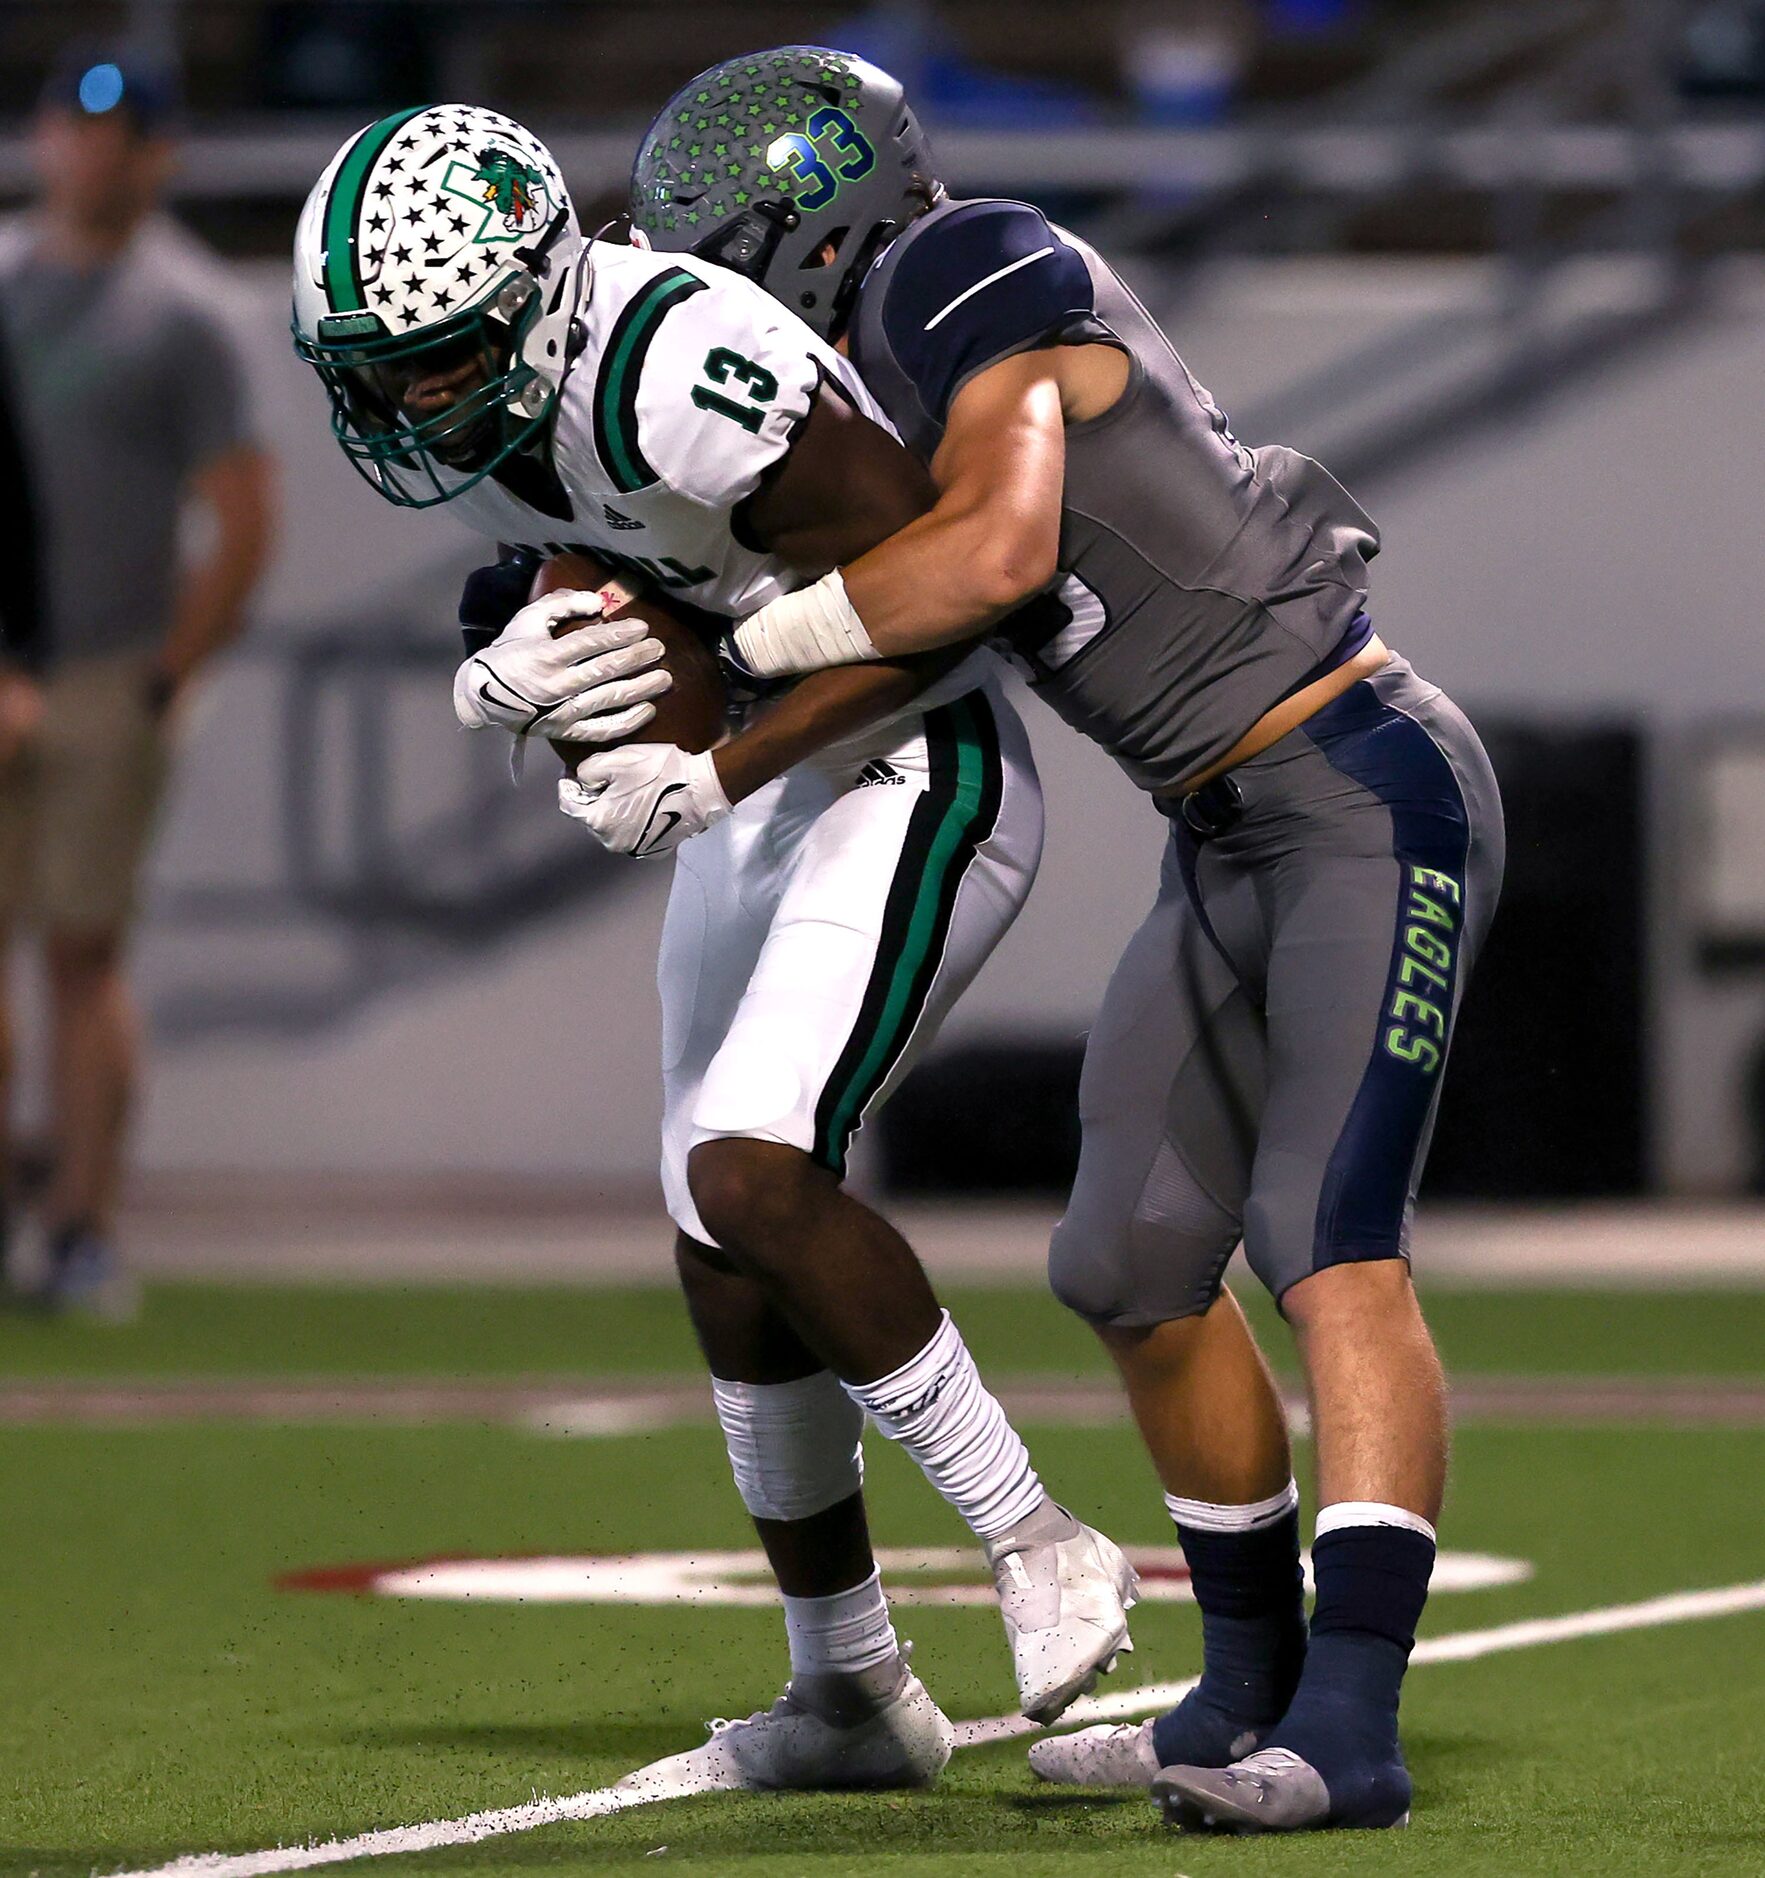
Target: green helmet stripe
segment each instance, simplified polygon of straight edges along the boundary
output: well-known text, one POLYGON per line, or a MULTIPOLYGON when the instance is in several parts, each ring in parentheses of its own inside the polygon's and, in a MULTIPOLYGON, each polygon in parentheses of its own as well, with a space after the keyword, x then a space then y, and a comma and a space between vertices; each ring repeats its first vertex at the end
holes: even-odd
POLYGON ((333 183, 325 214, 324 243, 326 292, 333 312, 344 313, 364 310, 366 301, 356 257, 359 218, 367 183, 375 163, 401 127, 430 107, 419 106, 382 118, 362 132, 341 163, 333 183))
POLYGON ((669 268, 630 301, 613 325, 603 355, 594 398, 594 430, 597 452, 619 492, 633 493, 656 481, 658 475, 643 456, 639 443, 636 401, 644 358, 664 316, 677 304, 705 288, 706 283, 685 269, 669 268))

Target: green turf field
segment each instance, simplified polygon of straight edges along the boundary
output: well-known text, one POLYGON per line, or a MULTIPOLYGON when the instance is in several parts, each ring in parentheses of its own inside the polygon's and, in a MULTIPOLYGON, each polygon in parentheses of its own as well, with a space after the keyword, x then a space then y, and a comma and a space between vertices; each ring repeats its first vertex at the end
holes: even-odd
MULTIPOLYGON (((613 1377, 697 1371, 697 1355, 676 1294, 657 1288, 339 1287, 176 1283, 155 1286, 140 1322, 123 1328, 53 1323, 21 1313, 0 1314, 0 1377, 575 1374, 613 1377)), ((1685 1291, 1428 1291, 1428 1314, 1449 1367, 1476 1373, 1749 1377, 1765 1373, 1765 1288, 1685 1291)), ((1021 1373, 1107 1375, 1108 1363, 1088 1331, 1037 1288, 943 1287, 943 1294, 983 1366, 1021 1373)), ((1277 1366, 1292 1372, 1291 1343, 1260 1287, 1237 1290, 1277 1366)))
MULTIPOLYGON (((592 1787, 699 1738, 703 1719, 764 1705, 783 1679, 782 1630, 769 1609, 434 1603, 276 1590, 277 1574, 308 1567, 436 1555, 688 1549, 750 1542, 713 1429, 695 1426, 568 1442, 491 1425, 143 1424, 0 1426, 0 1497, 10 1543, 0 1550, 0 1873, 70 1878, 466 1814, 592 1787)), ((1369 1874, 1757 1874, 1765 1870, 1765 1612, 1416 1668, 1405 1703, 1418 1813, 1409 1833, 1271 1842, 1181 1840, 1161 1830, 1146 1802, 1072 1795, 1032 1784, 1019 1743, 960 1752, 936 1794, 898 1798, 716 1797, 342 1869, 488 1874, 556 1871, 847 1874, 1369 1874)), ((1424 1634, 1439 1635, 1765 1577, 1765 1429, 1654 1424, 1470 1425, 1460 1432, 1447 1544, 1531 1559, 1531 1582, 1435 1599, 1424 1634)), ((181 1286, 155 1293, 140 1327, 112 1333, 0 1321, 2 1379, 232 1374, 676 1373, 690 1358, 672 1301, 639 1293, 243 1291, 181 1286)), ((1446 1296, 1433 1303, 1449 1354, 1460 1371, 1756 1378, 1764 1340, 1759 1296, 1446 1296)), ((1027 1431, 1050 1483, 1122 1539, 1168 1543, 1150 1473, 1126 1429, 1041 1425, 1027 1431)), ((955 1719, 1002 1714, 1011 1707, 1010 1668, 990 1611, 914 1607, 897 1613, 929 1684, 955 1719)), ((983 1358, 1014 1371, 1095 1372, 1088 1344, 1035 1294, 988 1291, 958 1300, 983 1358)), ((873 1523, 887 1544, 956 1544, 962 1531, 898 1454, 873 1446, 873 1523)), ((1139 1652, 1115 1683, 1166 1681, 1198 1666, 1194 1609, 1163 1604, 1136 1613, 1139 1652)))

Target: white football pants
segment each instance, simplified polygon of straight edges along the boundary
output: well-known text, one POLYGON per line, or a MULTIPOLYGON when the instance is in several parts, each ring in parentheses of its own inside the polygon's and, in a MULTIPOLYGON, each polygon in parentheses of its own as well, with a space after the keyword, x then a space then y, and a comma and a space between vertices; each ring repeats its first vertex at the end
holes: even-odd
POLYGON ((733 1135, 796 1146, 839 1175, 853 1134, 897 1087, 1025 903, 1039 861, 1043 828, 1040 787, 1021 721, 992 682, 926 712, 892 720, 793 769, 679 849, 657 967, 663 1014, 664 1114, 662 1176, 669 1213, 684 1233, 711 1244, 686 1184, 688 1154, 701 1141, 733 1135))

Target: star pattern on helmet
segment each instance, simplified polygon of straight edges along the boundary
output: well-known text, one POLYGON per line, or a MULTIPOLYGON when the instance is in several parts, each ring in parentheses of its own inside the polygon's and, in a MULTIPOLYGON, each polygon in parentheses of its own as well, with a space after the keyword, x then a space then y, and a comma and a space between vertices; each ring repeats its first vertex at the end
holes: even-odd
POLYGON ((390 320, 405 331, 444 319, 479 298, 507 267, 509 246, 471 240, 472 218, 441 186, 451 166, 478 160, 480 148, 495 137, 513 144, 544 178, 546 219, 568 199, 555 165, 526 131, 497 114, 462 108, 425 112, 402 128, 377 165, 363 222, 361 267, 390 320))
POLYGON ((808 178, 798 173, 804 142, 811 143, 825 166, 839 168, 849 147, 841 142, 839 162, 827 153, 825 137, 850 133, 875 135, 863 80, 850 58, 812 47, 793 47, 718 68, 672 98, 656 121, 636 185, 636 219, 649 230, 695 227, 702 220, 729 219, 758 199, 801 194, 808 178), (840 113, 847 114, 846 132, 836 132, 840 113), (782 168, 771 161, 775 150, 783 160, 782 168))

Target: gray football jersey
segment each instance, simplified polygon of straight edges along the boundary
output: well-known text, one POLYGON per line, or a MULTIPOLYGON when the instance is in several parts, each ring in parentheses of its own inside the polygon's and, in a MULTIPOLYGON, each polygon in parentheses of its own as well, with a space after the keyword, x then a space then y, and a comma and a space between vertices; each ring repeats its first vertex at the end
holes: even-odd
POLYGON ((12 361, 19 424, 35 505, 49 656, 55 661, 147 652, 159 645, 169 627, 178 587, 180 522, 192 475, 223 454, 253 441, 243 352, 226 310, 229 288, 220 265, 181 230, 155 216, 113 262, 79 271, 43 251, 33 224, 23 219, 0 228, 0 323, 12 361))
POLYGON ((1285 446, 1245 447, 1140 302, 1095 251, 1021 202, 948 201, 910 226, 885 251, 862 284, 851 324, 851 354, 867 385, 914 452, 929 461, 942 436, 951 400, 972 375, 1012 354, 1046 345, 1100 340, 1121 346, 1133 365, 1125 394, 1102 418, 1069 427, 1058 581, 1000 628, 998 641, 1060 715, 1105 747, 1139 785, 1163 791, 1217 761, 1271 707, 1366 643, 1367 564, 1380 542, 1373 521, 1323 467, 1285 446))

